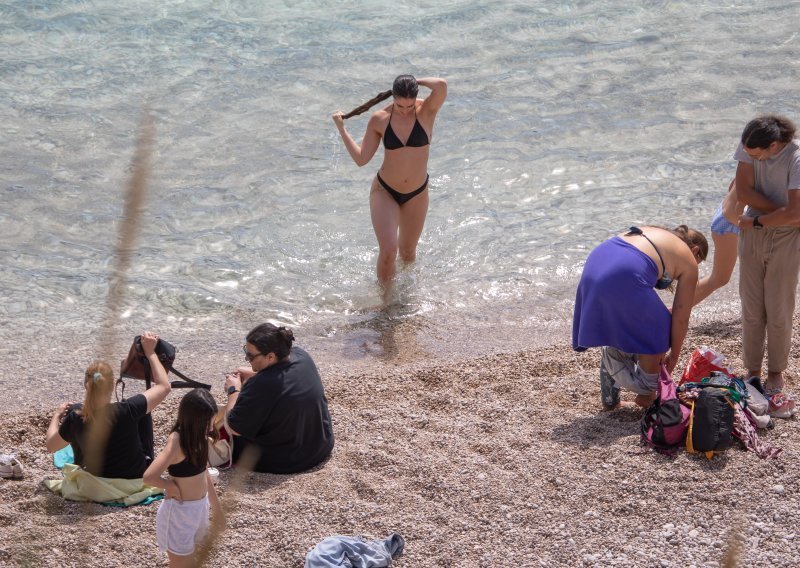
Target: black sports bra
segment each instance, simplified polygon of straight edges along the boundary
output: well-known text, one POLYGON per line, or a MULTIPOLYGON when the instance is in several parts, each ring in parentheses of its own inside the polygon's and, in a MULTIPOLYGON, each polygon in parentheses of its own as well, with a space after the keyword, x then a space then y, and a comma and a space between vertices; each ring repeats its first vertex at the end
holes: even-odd
POLYGON ((399 149, 405 147, 423 147, 430 144, 428 136, 424 129, 417 119, 415 110, 415 122, 410 134, 405 144, 402 143, 393 130, 391 124, 391 119, 393 115, 393 106, 390 116, 383 138, 383 144, 385 149, 392 150, 399 149))
POLYGON ((199 468, 190 462, 186 458, 180 462, 168 466, 167 470, 170 476, 181 478, 192 477, 205 471, 206 467, 199 468))

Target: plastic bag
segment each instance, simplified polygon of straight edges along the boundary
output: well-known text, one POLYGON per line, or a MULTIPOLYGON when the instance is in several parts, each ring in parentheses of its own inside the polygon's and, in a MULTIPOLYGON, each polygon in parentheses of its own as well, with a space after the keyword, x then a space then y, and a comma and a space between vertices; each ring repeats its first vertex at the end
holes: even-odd
POLYGON ((688 382, 701 382, 702 379, 710 376, 713 371, 717 371, 723 373, 729 377, 735 376, 732 370, 725 366, 725 357, 706 346, 697 349, 693 352, 680 380, 678 385, 688 382))

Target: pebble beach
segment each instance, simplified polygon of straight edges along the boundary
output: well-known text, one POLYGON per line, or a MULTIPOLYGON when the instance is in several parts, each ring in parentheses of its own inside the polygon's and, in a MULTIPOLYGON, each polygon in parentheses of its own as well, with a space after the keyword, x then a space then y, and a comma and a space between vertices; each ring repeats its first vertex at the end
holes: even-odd
MULTIPOLYGON (((406 541, 405 552, 394 565, 403 567, 576 566, 725 566, 726 553, 735 555, 743 566, 796 566, 800 523, 797 460, 800 449, 798 419, 776 420, 775 429, 758 431, 765 440, 784 449, 778 460, 763 460, 736 445, 711 461, 682 451, 670 458, 639 444, 640 410, 625 408, 603 413, 600 409, 596 349, 578 355, 564 342, 545 347, 447 361, 385 357, 356 368, 337 361, 319 362, 334 422, 336 446, 331 459, 311 472, 289 476, 221 471, 217 489, 228 510, 228 528, 214 545, 209 565, 252 567, 300 567, 309 549, 329 535, 347 535, 380 540, 397 531, 406 541)), ((44 447, 45 430, 58 397, 43 394, 26 407, 15 404, 17 393, 5 388, 6 413, 0 433, 0 452, 16 452, 26 469, 22 480, 0 480, 0 566, 166 566, 154 540, 157 504, 120 509, 66 501, 47 490, 41 482, 59 475, 44 447)), ((738 366, 740 326, 735 319, 693 324, 686 346, 711 345, 738 366)), ((157 447, 162 447, 183 391, 175 390, 154 413, 157 447)), ((219 365, 220 354, 210 350, 201 357, 184 357, 180 370, 198 376, 219 365)), ((67 355, 61 366, 79 383, 89 347, 67 355)), ((40 374, 39 393, 58 392, 65 379, 40 374)), ((786 391, 797 390, 798 358, 794 352, 786 391)), ((221 388, 213 389, 219 403, 224 401, 221 388)))

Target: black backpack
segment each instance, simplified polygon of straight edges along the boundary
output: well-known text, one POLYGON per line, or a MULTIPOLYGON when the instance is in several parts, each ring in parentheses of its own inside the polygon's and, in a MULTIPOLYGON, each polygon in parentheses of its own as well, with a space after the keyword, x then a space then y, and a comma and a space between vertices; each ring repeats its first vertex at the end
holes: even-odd
POLYGON ((704 453, 709 460, 714 454, 726 450, 732 443, 732 433, 734 421, 734 402, 731 397, 729 390, 725 388, 706 387, 699 390, 699 396, 693 401, 686 442, 686 449, 691 453, 704 453))

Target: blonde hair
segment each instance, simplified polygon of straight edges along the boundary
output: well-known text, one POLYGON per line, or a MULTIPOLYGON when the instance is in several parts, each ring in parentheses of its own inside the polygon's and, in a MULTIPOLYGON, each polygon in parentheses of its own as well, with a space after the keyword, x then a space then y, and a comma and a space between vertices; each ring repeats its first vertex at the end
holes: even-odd
POLYGON ((114 376, 111 367, 106 363, 102 361, 94 361, 86 370, 84 379, 86 391, 83 407, 78 413, 87 424, 98 417, 98 414, 109 404, 114 387, 114 376))

